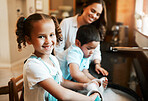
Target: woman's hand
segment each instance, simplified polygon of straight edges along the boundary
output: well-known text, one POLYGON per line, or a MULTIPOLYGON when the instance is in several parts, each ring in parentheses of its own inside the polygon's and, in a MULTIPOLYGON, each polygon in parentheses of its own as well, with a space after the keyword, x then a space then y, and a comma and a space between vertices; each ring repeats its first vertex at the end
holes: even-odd
POLYGON ((99 65, 101 64, 95 64, 95 70, 99 75, 101 71, 102 75, 107 76, 108 76, 109 72, 108 74, 108 71, 107 71, 103 68, 99 65))

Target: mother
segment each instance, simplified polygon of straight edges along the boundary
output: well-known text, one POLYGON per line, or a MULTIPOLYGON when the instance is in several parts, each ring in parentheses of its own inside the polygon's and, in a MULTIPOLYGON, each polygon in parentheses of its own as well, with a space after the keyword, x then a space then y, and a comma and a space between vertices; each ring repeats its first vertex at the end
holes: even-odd
MULTIPOLYGON (((103 0, 87 0, 84 4, 83 6, 82 13, 80 14, 75 15, 75 16, 63 19, 61 23, 60 22, 61 31, 62 29, 63 40, 60 44, 55 47, 55 54, 62 52, 70 46, 70 45, 75 43, 76 33, 79 27, 83 25, 90 24, 96 25, 95 26, 99 29, 97 30, 102 30, 101 28, 104 26, 106 26, 106 23, 104 17, 104 4, 103 0)), ((91 59, 92 60, 94 61, 95 66, 95 70, 99 75, 100 73, 100 72, 104 75, 108 76, 108 72, 103 68, 102 68, 100 64, 101 58, 100 45, 98 45, 91 59)), ((103 38, 103 31, 101 35, 102 40, 103 38)))

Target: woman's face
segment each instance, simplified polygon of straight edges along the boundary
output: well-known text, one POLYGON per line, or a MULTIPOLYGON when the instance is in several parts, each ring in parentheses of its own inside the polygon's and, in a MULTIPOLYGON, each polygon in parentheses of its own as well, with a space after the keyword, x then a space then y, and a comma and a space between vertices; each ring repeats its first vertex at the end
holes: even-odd
POLYGON ((90 5, 83 9, 83 11, 82 15, 85 22, 85 23, 89 23, 89 24, 97 20, 98 18, 99 20, 100 14, 101 14, 103 9, 102 4, 96 3, 94 3, 90 5))

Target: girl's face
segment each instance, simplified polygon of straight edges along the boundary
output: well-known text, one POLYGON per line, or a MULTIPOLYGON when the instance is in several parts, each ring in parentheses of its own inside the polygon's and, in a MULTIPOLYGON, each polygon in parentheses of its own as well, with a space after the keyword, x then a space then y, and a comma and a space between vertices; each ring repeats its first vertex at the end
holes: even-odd
POLYGON ((101 12, 102 14, 103 7, 102 9, 102 4, 96 3, 94 3, 90 5, 83 9, 83 11, 82 15, 85 22, 90 24, 91 23, 97 20, 98 19, 99 19, 101 12))
POLYGON ((53 49, 56 44, 56 39, 55 30, 55 26, 53 20, 49 19, 50 20, 41 20, 33 23, 33 30, 32 30, 30 42, 33 46, 35 50, 35 53, 34 54, 38 56, 49 55, 50 55, 53 49))
POLYGON ((91 56, 94 52, 95 48, 98 46, 99 42, 93 41, 91 42, 90 42, 86 44, 85 44, 80 47, 84 54, 84 57, 87 58, 91 56))

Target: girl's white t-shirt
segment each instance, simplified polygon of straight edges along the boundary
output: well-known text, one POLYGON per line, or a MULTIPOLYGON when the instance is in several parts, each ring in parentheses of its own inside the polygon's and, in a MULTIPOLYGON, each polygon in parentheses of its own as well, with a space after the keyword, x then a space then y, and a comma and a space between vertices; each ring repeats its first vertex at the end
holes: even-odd
POLYGON ((44 89, 39 85, 37 84, 40 82, 46 79, 50 78, 54 79, 53 78, 52 76, 56 75, 58 71, 60 82, 62 82, 62 73, 60 69, 59 63, 55 56, 51 55, 50 58, 54 63, 55 64, 54 66, 56 67, 54 67, 51 65, 45 62, 44 63, 39 59, 33 58, 29 58, 25 64, 23 70, 24 87, 24 100, 27 101, 45 101, 45 91, 46 93, 45 89, 44 89), (49 71, 50 69, 50 73, 49 71))

